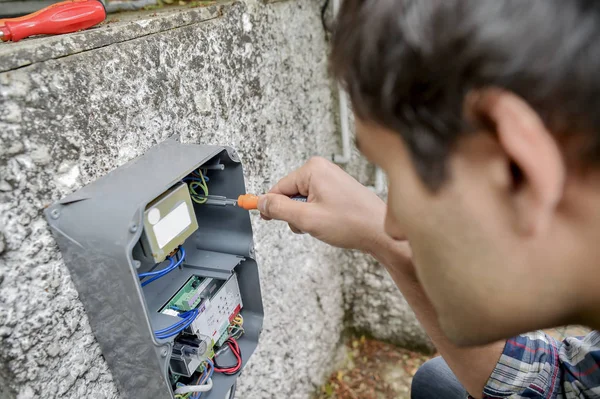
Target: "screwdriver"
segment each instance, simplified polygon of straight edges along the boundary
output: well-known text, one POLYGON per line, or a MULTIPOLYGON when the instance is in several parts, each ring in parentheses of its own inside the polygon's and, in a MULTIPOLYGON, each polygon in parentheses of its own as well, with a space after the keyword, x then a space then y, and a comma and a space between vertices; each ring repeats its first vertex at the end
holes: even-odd
POLYGON ((11 41, 15 42, 30 36, 44 34, 62 34, 75 32, 89 28, 103 21, 106 17, 106 12, 103 4, 97 0, 71 0, 54 4, 36 12, 22 17, 5 19, 0 19, 0 40, 5 41, 11 41))
MULTIPOLYGON (((245 194, 239 196, 236 200, 227 198, 223 196, 209 195, 203 198, 207 198, 206 204, 209 205, 232 206, 236 206, 246 210, 254 210, 258 208, 258 202, 259 196, 252 194, 245 194)), ((302 202, 307 202, 307 197, 298 195, 290 197, 291 200, 302 202)))

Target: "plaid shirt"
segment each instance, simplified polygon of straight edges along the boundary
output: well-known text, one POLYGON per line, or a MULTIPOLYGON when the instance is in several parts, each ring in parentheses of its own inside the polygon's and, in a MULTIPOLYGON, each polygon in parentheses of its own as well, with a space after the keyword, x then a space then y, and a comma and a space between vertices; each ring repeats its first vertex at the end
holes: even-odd
POLYGON ((574 398, 600 398, 600 331, 594 331, 584 337, 569 337, 560 342, 538 330, 537 332, 521 335, 507 341, 506 345, 502 354, 484 389, 483 399, 509 398, 567 399, 574 398))

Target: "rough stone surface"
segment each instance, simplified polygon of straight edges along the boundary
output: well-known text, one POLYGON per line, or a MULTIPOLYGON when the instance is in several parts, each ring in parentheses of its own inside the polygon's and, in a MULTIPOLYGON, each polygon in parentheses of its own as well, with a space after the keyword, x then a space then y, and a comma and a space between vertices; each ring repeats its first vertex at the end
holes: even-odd
MULTIPOLYGON (((93 31, 65 36, 51 43, 67 48, 61 55, 49 47, 48 38, 31 40, 2 49, 0 56, 19 61, 0 75, 0 398, 62 397, 67 398, 118 398, 118 392, 90 328, 85 312, 42 214, 42 208, 121 165, 175 133, 185 142, 229 145, 236 148, 244 164, 249 192, 262 192, 314 154, 328 157, 339 149, 331 84, 327 74, 326 45, 322 29, 319 2, 293 1, 268 4, 250 1, 206 10, 197 9, 144 17, 150 30, 123 37, 133 22, 125 20, 93 31), (103 30, 113 30, 117 42, 81 48, 87 36, 102 38, 103 30), (205 21, 199 15, 222 15, 205 21)), ((399 300, 380 268, 371 265, 363 255, 336 250, 307 237, 294 236, 283 223, 265 223, 254 215, 253 220, 265 311, 264 329, 259 347, 240 379, 239 398, 308 398, 335 365, 345 320, 367 329, 390 321, 366 317, 372 309, 383 311, 381 302, 399 300), (387 281, 385 290, 375 284, 360 287, 373 279, 387 281)), ((406 326, 415 324, 400 301, 396 313, 386 315, 406 317, 406 326)), ((348 166, 362 180, 370 170, 358 163, 348 166)), ((404 328, 400 320, 394 334, 401 334, 404 328)))
POLYGON ((346 325, 358 335, 364 334, 380 340, 392 343, 401 347, 431 353, 435 350, 433 345, 416 319, 414 314, 385 269, 367 255, 354 253, 355 260, 346 264, 344 268, 346 300, 346 325))
MULTIPOLYGON (((346 260, 343 265, 345 307, 346 311, 346 326, 354 334, 360 335, 364 334, 380 340, 386 341, 401 347, 431 353, 435 348, 421 326, 404 298, 384 267, 377 262, 369 255, 355 251, 346 253, 346 260)), ((345 167, 346 171, 365 184, 374 184, 375 168, 360 157, 356 148, 352 146, 353 154, 351 158, 352 162, 345 167)), ((378 194, 387 201, 387 187, 378 194)), ((350 136, 355 136, 353 130, 350 136)), ((353 114, 349 112, 351 120, 353 114)), ((353 120, 350 126, 354 127, 353 120)))
POLYGON ((184 26, 193 24, 219 17, 222 12, 221 7, 201 7, 203 8, 186 9, 183 13, 181 8, 169 9, 159 13, 152 11, 141 11, 137 13, 109 15, 105 21, 89 30, 68 35, 47 36, 25 39, 16 46, 12 45, 5 45, 0 47, 0 72, 6 71, 50 59, 56 59, 78 53, 118 43, 184 26))

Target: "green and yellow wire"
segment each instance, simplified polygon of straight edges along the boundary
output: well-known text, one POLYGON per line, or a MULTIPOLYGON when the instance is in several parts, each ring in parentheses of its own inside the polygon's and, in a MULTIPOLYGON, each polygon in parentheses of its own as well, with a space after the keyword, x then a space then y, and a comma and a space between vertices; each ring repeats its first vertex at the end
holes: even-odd
POLYGON ((198 173, 202 182, 195 181, 189 182, 189 188, 191 195, 193 201, 199 204, 203 204, 207 202, 208 198, 209 192, 206 180, 205 181, 204 175, 201 169, 199 168, 198 173), (203 195, 196 192, 196 187, 200 187, 202 189, 203 195))

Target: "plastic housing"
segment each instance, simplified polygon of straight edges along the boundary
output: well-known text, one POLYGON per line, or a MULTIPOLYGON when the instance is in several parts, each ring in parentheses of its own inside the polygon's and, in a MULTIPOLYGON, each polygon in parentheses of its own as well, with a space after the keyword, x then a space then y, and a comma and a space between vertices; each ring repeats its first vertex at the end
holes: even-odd
MULTIPOLYGON (((235 271, 238 279, 243 306, 245 335, 238 341, 242 352, 244 366, 256 348, 263 324, 263 311, 257 263, 254 257, 253 235, 248 211, 232 206, 194 205, 199 229, 185 241, 186 259, 183 267, 141 288, 137 274, 150 268, 155 263, 141 254, 139 243, 143 228, 142 216, 147 205, 202 165, 212 170, 209 186, 211 194, 235 198, 245 192, 243 169, 238 157, 231 148, 207 145, 183 144, 174 139, 170 139, 152 148, 143 155, 59 201, 44 211, 85 309, 93 331, 123 396, 159 399, 174 397, 167 373, 174 339, 156 340, 153 331, 167 326, 171 320, 157 311, 193 275, 226 279, 235 271)), ((202 397, 208 399, 223 399, 237 377, 214 374, 214 388, 202 397)))

